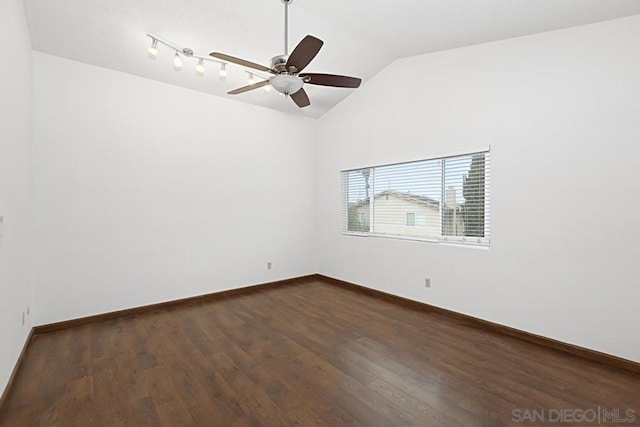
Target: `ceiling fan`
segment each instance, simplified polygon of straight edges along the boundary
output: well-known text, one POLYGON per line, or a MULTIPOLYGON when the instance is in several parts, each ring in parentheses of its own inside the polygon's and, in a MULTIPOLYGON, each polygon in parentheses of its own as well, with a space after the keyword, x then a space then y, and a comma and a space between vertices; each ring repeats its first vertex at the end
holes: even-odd
POLYGON ((323 41, 308 34, 294 49, 289 56, 288 51, 288 6, 294 0, 281 0, 285 5, 284 55, 279 55, 272 58, 270 66, 268 67, 235 57, 218 52, 211 52, 210 56, 246 67, 272 74, 272 76, 266 80, 230 91, 228 94, 235 95, 270 85, 277 91, 291 98, 298 107, 302 108, 310 105, 310 100, 303 87, 305 83, 323 86, 350 88, 358 88, 362 82, 360 78, 338 75, 314 73, 302 73, 303 69, 313 60, 323 45, 323 41))

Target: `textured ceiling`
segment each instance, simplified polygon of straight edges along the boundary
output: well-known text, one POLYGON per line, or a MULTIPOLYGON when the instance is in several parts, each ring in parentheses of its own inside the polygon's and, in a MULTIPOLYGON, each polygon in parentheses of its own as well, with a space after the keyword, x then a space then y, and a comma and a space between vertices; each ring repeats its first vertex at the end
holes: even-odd
MULTIPOLYGON (((186 60, 183 70, 175 71, 172 66, 173 52, 160 46, 157 60, 148 59, 146 52, 151 41, 144 35, 149 32, 202 54, 218 51, 268 65, 271 57, 283 53, 283 5, 280 0, 183 0, 24 0, 33 46, 35 50, 188 88, 221 96, 230 90, 247 84, 243 67, 228 65, 229 75, 225 82, 219 80, 216 66, 210 62, 204 77, 195 73, 196 60, 186 60)), ((398 58, 586 24, 640 13, 640 0, 406 0, 399 2, 368 0, 295 0, 290 7, 290 49, 308 33, 325 41, 324 47, 305 72, 324 72, 357 76, 366 81, 391 62, 398 58)), ((282 111, 319 117, 350 94, 354 90, 305 85, 312 104, 301 110, 281 94, 260 90, 233 96, 236 100, 282 111)))

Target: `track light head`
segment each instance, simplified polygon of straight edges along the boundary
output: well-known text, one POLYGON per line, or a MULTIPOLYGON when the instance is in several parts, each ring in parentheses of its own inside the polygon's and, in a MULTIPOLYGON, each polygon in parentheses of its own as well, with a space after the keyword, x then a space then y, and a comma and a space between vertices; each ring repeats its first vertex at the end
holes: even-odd
POLYGON ((180 57, 178 52, 176 51, 174 56, 173 63, 175 69, 177 70, 181 70, 183 65, 182 59, 180 57))
POLYGON ((153 38, 152 40, 152 44, 149 46, 148 50, 148 54, 151 59, 156 59, 157 57, 158 52, 157 45, 158 42, 157 39, 153 38))
POLYGON ((197 74, 201 76, 204 75, 205 70, 204 65, 204 60, 201 58, 200 58, 196 66, 196 70, 197 74))

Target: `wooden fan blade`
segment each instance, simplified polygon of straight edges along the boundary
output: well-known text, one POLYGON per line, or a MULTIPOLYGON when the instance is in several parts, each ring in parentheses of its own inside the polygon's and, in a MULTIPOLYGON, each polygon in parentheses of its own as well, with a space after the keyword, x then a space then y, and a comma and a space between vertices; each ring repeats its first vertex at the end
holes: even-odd
POLYGON ((296 92, 295 93, 290 95, 291 99, 295 102, 298 107, 303 108, 310 105, 310 101, 307 94, 304 89, 301 88, 301 89, 296 92))
POLYGON ((362 79, 353 77, 339 75, 327 74, 309 73, 305 73, 298 75, 303 78, 306 83, 317 85, 326 86, 350 88, 357 88, 360 86, 362 79), (309 77, 308 81, 305 77, 309 77))
POLYGON ((323 41, 311 35, 307 35, 295 48, 289 57, 286 64, 287 72, 291 66, 296 68, 296 72, 302 71, 313 59, 317 54, 323 45, 323 41))
POLYGON ((228 62, 234 63, 246 67, 265 72, 275 73, 275 71, 265 66, 248 61, 218 52, 213 52, 208 55, 228 62))
POLYGON ((250 85, 238 88, 229 92, 228 93, 228 94, 233 95, 242 93, 256 89, 263 87, 270 84, 268 80, 266 80, 250 85))

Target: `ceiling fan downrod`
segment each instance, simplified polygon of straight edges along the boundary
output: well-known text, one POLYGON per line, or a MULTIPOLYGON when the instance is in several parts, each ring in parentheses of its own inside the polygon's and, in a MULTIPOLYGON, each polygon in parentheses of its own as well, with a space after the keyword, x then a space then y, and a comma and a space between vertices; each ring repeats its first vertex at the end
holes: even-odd
POLYGON ((288 8, 289 4, 294 0, 281 0, 284 4, 284 56, 288 56, 288 8))

